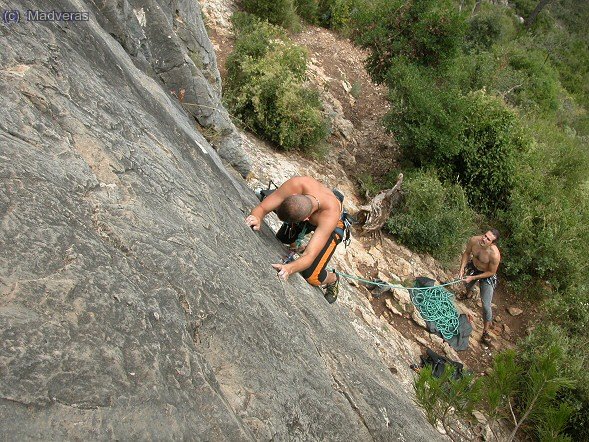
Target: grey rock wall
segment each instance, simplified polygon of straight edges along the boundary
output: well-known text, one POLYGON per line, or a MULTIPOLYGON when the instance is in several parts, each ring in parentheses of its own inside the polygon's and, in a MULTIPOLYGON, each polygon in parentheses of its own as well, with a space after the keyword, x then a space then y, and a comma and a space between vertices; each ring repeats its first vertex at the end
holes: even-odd
MULTIPOLYGON (((88 23, 17 23, 0 29, 0 440, 271 440, 388 440, 423 441, 440 439, 382 361, 372 343, 357 336, 350 313, 339 305, 327 305, 320 292, 296 276, 283 285, 270 267, 283 251, 267 227, 257 234, 247 229, 242 219, 255 202, 253 194, 226 172, 217 154, 194 127, 194 123, 173 96, 148 74, 140 59, 153 57, 156 48, 129 40, 125 49, 95 12, 109 2, 23 1, 17 7, 61 11, 92 10, 88 23)), ((141 33, 131 22, 129 33, 141 33)), ((14 6, 0 0, 0 9, 14 6)))
POLYGON ((222 92, 220 75, 217 66, 215 54, 204 25, 200 6, 197 0, 104 0, 88 2, 88 8, 93 11, 99 24, 118 41, 139 68, 163 83, 170 94, 178 98, 185 110, 211 135, 209 139, 222 157, 245 177, 251 171, 251 163, 242 147, 242 143, 234 125, 221 102, 222 92))

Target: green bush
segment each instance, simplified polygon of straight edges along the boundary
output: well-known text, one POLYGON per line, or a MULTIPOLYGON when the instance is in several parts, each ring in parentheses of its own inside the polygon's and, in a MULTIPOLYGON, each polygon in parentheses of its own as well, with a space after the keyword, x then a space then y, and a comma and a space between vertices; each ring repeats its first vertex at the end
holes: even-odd
POLYGON ((516 14, 517 14, 525 18, 529 16, 539 2, 536 0, 513 0, 513 3, 516 14))
POLYGON ((351 22, 353 14, 357 12, 365 0, 319 0, 319 21, 322 26, 335 30, 347 32, 351 22))
POLYGON ((414 389, 417 403, 424 409, 426 417, 432 426, 441 424, 452 440, 467 440, 466 435, 458 430, 457 419, 469 419, 475 407, 479 404, 481 399, 479 394, 481 382, 475 380, 473 375, 465 372, 461 378, 453 379, 454 369, 450 364, 446 364, 444 372, 437 378, 432 375, 432 368, 427 366, 420 370, 419 374, 414 384, 414 389))
POLYGON ((537 348, 530 352, 517 355, 513 350, 502 352, 495 357, 490 374, 482 379, 482 397, 488 398, 483 404, 488 415, 493 421, 503 417, 512 421, 514 428, 507 440, 512 441, 520 429, 530 424, 540 440, 552 440, 566 441, 571 440, 562 433, 573 410, 570 404, 559 401, 559 393, 573 386, 574 382, 568 377, 564 370, 564 364, 566 364, 565 353, 557 341, 549 341, 541 348, 537 348))
POLYGON ((557 27, 543 38, 542 45, 550 59, 550 60, 557 70, 562 84, 572 95, 576 97, 580 104, 589 110, 589 37, 582 38, 567 30, 561 27, 557 27))
POLYGON ((462 127, 460 140, 462 144, 462 149, 459 155, 451 159, 444 169, 461 184, 467 194, 470 205, 478 211, 488 215, 494 215, 497 210, 508 206, 519 156, 528 149, 531 141, 515 113, 506 107, 502 100, 479 91, 468 95, 461 123, 462 127))
POLYGON ((496 91, 493 86, 494 80, 500 67, 499 61, 496 55, 491 51, 480 51, 461 54, 454 59, 452 63, 447 65, 447 70, 443 75, 446 82, 451 84, 463 94, 484 89, 490 93, 495 93, 500 94, 500 91, 496 91))
POLYGON ((242 0, 241 5, 245 11, 269 22, 273 24, 278 25, 290 30, 298 30, 300 27, 299 19, 295 11, 295 3, 291 0, 242 0))
POLYGON ((439 166, 446 163, 447 159, 459 154, 461 147, 459 140, 461 128, 460 116, 464 113, 465 100, 460 91, 452 87, 437 87, 439 80, 432 75, 430 70, 414 64, 404 57, 400 57, 392 62, 387 77, 389 88, 389 99, 393 109, 385 118, 385 124, 390 131, 394 133, 399 144, 403 150, 404 156, 418 166, 427 165, 439 166))
POLYGON ((404 244, 417 251, 429 253, 436 258, 448 263, 456 260, 462 249, 467 238, 474 233, 473 221, 476 216, 469 207, 464 193, 459 185, 452 185, 442 184, 433 172, 418 172, 408 176, 404 182, 405 196, 402 209, 394 213, 387 223, 387 229, 396 236, 404 244))
POLYGON ((569 331, 558 326, 545 324, 536 328, 519 346, 520 355, 519 361, 522 366, 538 366, 535 376, 567 380, 559 385, 551 385, 552 391, 551 395, 545 399, 538 413, 531 415, 540 440, 563 440, 555 437, 562 437, 562 432, 572 438, 567 440, 589 440, 589 413, 589 376, 586 369, 586 355, 587 333, 570 335, 569 331))
POLYGON ((506 208, 509 202, 517 156, 528 148, 530 142, 515 113, 506 107, 500 98, 491 96, 481 91, 464 95, 457 87, 442 79, 433 77, 429 71, 398 58, 392 65, 387 78, 391 91, 392 112, 387 115, 385 122, 387 126, 396 136, 405 157, 418 166, 434 166, 444 180, 461 184, 466 192, 469 202, 474 209, 488 215, 494 215, 497 210, 506 208))
MULTIPOLYGON (((532 27, 532 30, 536 32, 544 32, 550 29, 554 26, 555 22, 550 10, 550 4, 541 11, 541 12, 537 17, 535 22, 532 27)), ((514 0, 513 4, 518 15, 524 18, 526 27, 528 25, 528 20, 532 12, 538 4, 540 0, 514 0)), ((583 3, 575 0, 572 0, 577 3, 583 3)), ((572 6, 577 8, 577 5, 572 6)))
POLYGON ((505 238, 504 270, 516 281, 526 284, 531 278, 548 280, 562 290, 584 278, 589 248, 589 224, 589 192, 586 181, 589 164, 585 141, 571 133, 563 132, 546 120, 540 119, 529 124, 538 141, 530 151, 522 156, 515 174, 514 188, 511 197, 509 209, 499 214, 507 234, 505 238))
POLYGON ((536 107, 543 111, 556 111, 558 104, 559 81, 557 73, 552 66, 545 51, 534 50, 528 47, 520 41, 510 47, 502 54, 497 55, 508 64, 507 68, 498 72, 498 76, 496 88, 502 91, 510 90, 511 92, 506 97, 509 102, 524 109, 536 107))
POLYGON ((516 26, 513 15, 510 9, 488 3, 482 3, 479 13, 469 18, 465 38, 467 49, 486 50, 490 49, 493 44, 499 44, 514 38, 516 34, 516 26))
POLYGON ((509 45, 496 46, 490 51, 481 51, 469 54, 464 54, 456 58, 452 64, 443 75, 447 81, 453 84, 465 93, 469 91, 484 89, 490 93, 502 96, 507 103, 524 111, 538 111, 544 115, 553 115, 559 106, 559 97, 561 89, 557 73, 544 50, 533 49, 530 44, 520 41, 509 45))
POLYGON ((228 73, 225 99, 231 112, 241 120, 251 130, 273 142, 283 149, 297 148, 306 150, 318 144, 327 137, 327 126, 321 111, 321 104, 317 92, 303 86, 306 68, 306 51, 289 41, 281 29, 248 15, 236 14, 234 20, 236 39, 234 52, 228 57, 227 64, 228 73))
POLYGON ((318 23, 319 19, 319 0, 294 0, 295 9, 298 16, 299 16, 309 23, 314 24, 318 23))
POLYGON ((359 186, 363 194, 368 198, 373 197, 379 192, 383 190, 375 181, 372 175, 365 173, 360 173, 356 178, 359 186))
POLYGON ((415 0, 408 2, 404 0, 375 0, 365 2, 353 13, 351 28, 356 42, 371 51, 367 61, 367 70, 375 81, 382 83, 392 62, 396 57, 403 56, 412 62, 422 65, 434 67, 456 55, 461 45, 466 26, 464 17, 450 0, 415 0))
POLYGON ((513 426, 511 433, 505 440, 512 441, 521 429, 532 425, 532 430, 541 441, 572 441, 570 437, 565 434, 565 430, 571 421, 571 414, 580 408, 568 398, 563 398, 562 393, 573 388, 575 383, 569 376, 567 369, 566 341, 559 335, 551 335, 555 340, 544 340, 541 345, 537 342, 527 342, 522 348, 524 354, 517 355, 514 350, 508 350, 498 354, 494 359, 492 369, 487 376, 476 379, 467 374, 463 379, 455 381, 450 378, 451 371, 447 370, 438 378, 433 377, 429 368, 423 368, 414 384, 417 402, 424 408, 427 417, 432 426, 441 423, 452 440, 467 440, 467 436, 461 431, 474 409, 484 410, 491 429, 503 418, 511 422, 513 426), (457 425, 456 418, 462 419, 461 425, 457 425))
MULTIPOLYGON (((529 40, 525 45, 531 49, 543 52, 558 72, 559 78, 562 84, 577 100, 579 104, 589 110, 589 35, 586 31, 589 14, 589 2, 573 0, 560 0, 548 4, 540 14, 538 22, 531 31, 529 40)), ((520 14, 527 18, 538 2, 533 0, 516 0, 515 5, 520 14)))
MULTIPOLYGON (((550 297, 547 298, 545 306, 552 321, 560 327, 567 336, 571 337, 571 342, 576 345, 584 346, 589 336, 589 292, 586 280, 575 284, 570 284, 566 289, 554 290, 550 293, 550 297)), ((589 371, 586 375, 588 381, 579 384, 584 390, 589 401, 589 371)), ((581 350, 578 354, 582 354, 581 350)))

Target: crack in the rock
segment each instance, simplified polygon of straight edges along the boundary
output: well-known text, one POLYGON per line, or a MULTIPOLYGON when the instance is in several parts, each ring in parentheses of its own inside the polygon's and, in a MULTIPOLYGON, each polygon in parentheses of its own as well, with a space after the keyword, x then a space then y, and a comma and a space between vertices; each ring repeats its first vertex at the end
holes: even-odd
POLYGON ((54 403, 57 403, 64 406, 77 409, 84 410, 96 410, 100 408, 106 408, 109 406, 107 405, 85 405, 74 403, 68 403, 56 398, 52 398, 54 403))
POLYGON ((373 441, 374 439, 372 433, 365 420, 358 406, 354 402, 349 394, 347 393, 342 384, 336 377, 332 375, 332 377, 337 386, 337 391, 344 396, 350 405, 352 409, 356 414, 370 435, 373 441))
POLYGON ((0 402, 4 401, 17 404, 20 406, 29 407, 35 404, 33 404, 33 403, 21 401, 21 400, 14 399, 12 398, 0 397, 0 402))
POLYGON ((182 60, 183 61, 178 64, 176 64, 168 68, 169 67, 164 68, 162 67, 158 69, 156 68, 157 75, 160 76, 160 80, 165 84, 167 84, 161 76, 162 74, 166 74, 170 72, 175 69, 181 68, 182 66, 186 65, 186 61, 182 60))

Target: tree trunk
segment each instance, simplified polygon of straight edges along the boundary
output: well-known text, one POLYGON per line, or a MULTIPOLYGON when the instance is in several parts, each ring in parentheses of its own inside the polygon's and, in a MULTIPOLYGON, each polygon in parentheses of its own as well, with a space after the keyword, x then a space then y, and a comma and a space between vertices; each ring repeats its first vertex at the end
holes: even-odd
POLYGON ((481 0, 476 0, 474 5, 473 6, 473 10, 472 8, 471 15, 477 14, 479 10, 480 10, 481 0))
POLYGON ((367 213, 366 220, 363 226, 363 230, 366 232, 372 232, 379 231, 389 218, 392 208, 400 203, 402 195, 401 188, 403 180, 403 173, 399 174, 397 182, 393 188, 381 192, 372 199, 368 205, 360 207, 360 212, 367 213))
POLYGON ((536 20, 536 19, 538 15, 546 5, 552 1, 553 0, 540 0, 536 7, 532 12, 526 21, 526 28, 530 28, 536 20))
MULTIPOLYGON (((522 424, 528 417, 534 408, 536 402, 540 396, 543 391, 544 387, 547 383, 545 380, 542 387, 537 391, 522 417, 520 418, 519 422, 516 422, 516 425, 509 437, 507 442, 512 442, 514 439, 517 432, 522 424)), ((513 415, 513 410, 512 413, 513 415)))

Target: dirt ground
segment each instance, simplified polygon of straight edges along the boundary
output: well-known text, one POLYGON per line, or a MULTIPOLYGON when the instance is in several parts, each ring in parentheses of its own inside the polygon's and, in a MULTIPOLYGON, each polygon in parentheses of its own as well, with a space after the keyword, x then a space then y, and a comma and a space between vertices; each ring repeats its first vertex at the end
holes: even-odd
POLYGON ((322 28, 309 26, 293 38, 296 43, 308 49, 311 62, 321 68, 329 78, 329 92, 341 103, 345 118, 351 121, 355 129, 354 140, 350 142, 345 140, 332 139, 330 142, 344 144, 356 159, 355 167, 346 166, 346 173, 350 176, 355 177, 367 173, 377 180, 384 177, 398 167, 399 149, 392 135, 386 132, 382 120, 391 107, 386 99, 387 87, 373 83, 365 69, 363 63, 368 53, 353 45, 350 41, 322 28), (350 93, 345 88, 351 86, 354 92, 350 93))
MULTIPOLYGON (((321 28, 308 26, 299 34, 290 37, 298 44, 308 48, 310 63, 325 73, 321 87, 328 87, 329 91, 341 104, 345 118, 352 122, 355 130, 352 140, 339 136, 333 136, 329 141, 333 149, 342 149, 354 156, 355 162, 342 164, 350 179, 368 173, 378 182, 393 170, 398 170, 400 153, 392 135, 387 133, 382 123, 382 119, 389 109, 386 86, 373 84, 363 65, 366 53, 353 45, 350 41, 321 28)), ((507 288, 505 284, 500 282, 493 299, 495 318, 492 331, 493 343, 488 347, 481 345, 471 345, 468 350, 458 353, 470 371, 482 374, 489 368, 494 354, 503 349, 511 347, 520 339, 527 335, 537 311, 535 306, 507 288), (522 315, 512 316, 507 311, 507 307, 517 306, 523 310, 522 315)), ((409 318, 391 314, 385 303, 390 294, 375 299, 365 287, 358 287, 369 300, 377 316, 382 315, 409 340, 423 334, 423 330, 409 318)), ((232 37, 225 32, 220 33, 212 27, 209 35, 216 49, 219 69, 224 79, 226 73, 225 62, 233 47, 232 37)), ((459 307, 463 306, 481 314, 480 299, 458 302, 459 307)), ((378 269, 365 268, 363 277, 368 279, 377 277, 378 269)), ((368 249, 373 239, 363 237, 362 241, 368 249)), ((440 347, 433 344, 431 349, 443 353, 440 347)), ((459 283, 453 290, 459 292, 461 288, 459 283)), ((460 258, 456 257, 456 273, 460 258)))

